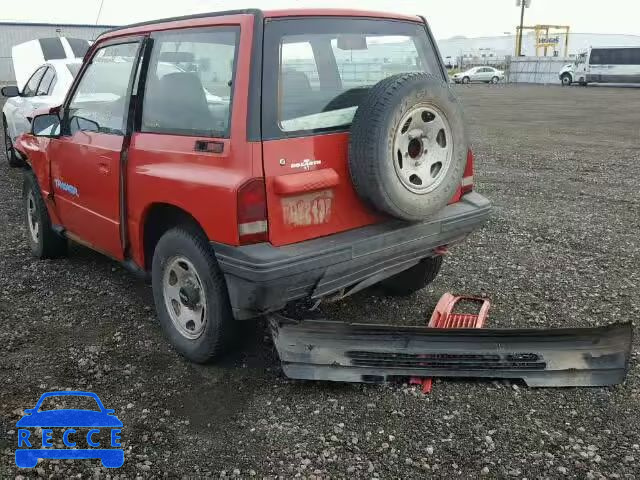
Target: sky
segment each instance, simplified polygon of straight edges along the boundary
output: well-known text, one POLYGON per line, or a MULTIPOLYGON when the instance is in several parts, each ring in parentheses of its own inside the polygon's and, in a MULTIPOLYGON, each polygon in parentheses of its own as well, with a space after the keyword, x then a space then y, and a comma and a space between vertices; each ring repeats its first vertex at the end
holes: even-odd
MULTIPOLYGON (((399 12, 410 14, 421 14, 427 18, 437 39, 443 39, 458 35, 470 37, 503 35, 507 32, 513 34, 519 22, 520 11, 514 0, 351 0, 347 3, 343 0, 172 0, 103 0, 103 5, 98 19, 101 0, 31 0, 23 4, 18 1, 5 0, 0 11, 0 21, 17 21, 59 23, 80 23, 118 25, 165 17, 212 11, 243 8, 259 8, 266 9, 319 7, 324 8, 348 8, 399 12)), ((531 0, 531 6, 525 12, 525 24, 546 24, 569 25, 573 33, 615 33, 640 35, 640 0, 531 0)))

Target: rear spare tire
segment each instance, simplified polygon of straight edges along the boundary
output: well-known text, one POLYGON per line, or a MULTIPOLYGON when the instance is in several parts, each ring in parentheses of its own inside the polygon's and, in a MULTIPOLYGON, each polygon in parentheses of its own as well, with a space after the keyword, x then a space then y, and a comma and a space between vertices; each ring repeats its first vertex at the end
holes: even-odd
POLYGON ((361 197, 378 209, 393 216, 410 221, 421 221, 432 215, 445 206, 453 196, 460 183, 466 163, 468 149, 460 105, 446 83, 433 76, 423 73, 407 73, 388 77, 373 86, 356 111, 351 130, 349 149, 349 168, 354 187, 361 197))

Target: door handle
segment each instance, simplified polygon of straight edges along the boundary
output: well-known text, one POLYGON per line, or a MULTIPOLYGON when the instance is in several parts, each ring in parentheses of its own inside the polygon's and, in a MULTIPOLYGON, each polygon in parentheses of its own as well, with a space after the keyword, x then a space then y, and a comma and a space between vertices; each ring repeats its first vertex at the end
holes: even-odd
POLYGON ((194 151, 198 152, 209 153, 223 153, 224 149, 224 142, 214 141, 197 140, 194 147, 194 151))
POLYGON ((98 165, 98 169, 100 173, 105 174, 109 174, 110 172, 110 168, 108 163, 106 162, 99 162, 98 165))

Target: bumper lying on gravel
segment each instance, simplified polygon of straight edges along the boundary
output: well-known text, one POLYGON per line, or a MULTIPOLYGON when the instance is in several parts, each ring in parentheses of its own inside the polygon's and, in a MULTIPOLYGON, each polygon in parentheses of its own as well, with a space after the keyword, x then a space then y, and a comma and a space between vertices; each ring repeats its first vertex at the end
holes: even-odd
POLYGON ((281 247, 275 247, 267 243, 237 247, 212 242, 219 265, 225 274, 231 305, 237 319, 248 318, 279 310, 292 300, 306 297, 320 298, 354 285, 369 286, 413 266, 422 259, 435 255, 434 250, 443 245, 449 245, 459 242, 488 219, 491 208, 490 201, 478 193, 472 192, 463 196, 461 201, 447 206, 427 221, 418 223, 409 223, 397 220, 368 226, 341 233, 281 247))
POLYGON ((284 372, 288 377, 297 379, 379 383, 395 378, 415 376, 424 377, 467 377, 521 379, 532 387, 604 386, 621 383, 626 375, 632 340, 632 325, 627 323, 591 328, 544 329, 432 329, 423 327, 358 324, 324 321, 307 321, 297 322, 274 314, 269 320, 274 341, 284 372))

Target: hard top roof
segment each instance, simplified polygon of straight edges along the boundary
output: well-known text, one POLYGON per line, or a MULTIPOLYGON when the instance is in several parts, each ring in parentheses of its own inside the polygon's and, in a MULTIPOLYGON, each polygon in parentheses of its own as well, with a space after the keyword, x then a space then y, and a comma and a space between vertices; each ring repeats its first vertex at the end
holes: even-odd
POLYGON ((422 18, 416 15, 404 15, 396 13, 346 9, 285 9, 275 10, 243 9, 203 13, 191 15, 159 19, 126 25, 112 29, 102 34, 98 40, 125 35, 141 34, 160 29, 188 27, 190 22, 195 26, 206 26, 206 19, 217 17, 229 17, 243 15, 252 15, 265 18, 296 17, 338 16, 347 17, 364 17, 421 22, 422 18))

